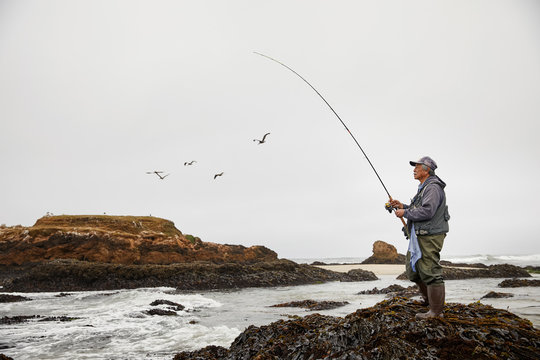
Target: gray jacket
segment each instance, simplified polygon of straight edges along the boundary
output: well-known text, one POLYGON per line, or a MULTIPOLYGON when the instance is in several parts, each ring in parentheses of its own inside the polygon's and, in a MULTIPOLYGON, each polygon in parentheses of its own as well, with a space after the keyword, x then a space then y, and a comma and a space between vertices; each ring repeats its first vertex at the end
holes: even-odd
POLYGON ((417 235, 429 235, 445 233, 449 232, 448 221, 450 218, 448 211, 444 189, 447 185, 438 176, 432 175, 427 178, 422 187, 411 201, 411 205, 404 205, 405 212, 404 216, 408 221, 408 228, 411 229, 413 222, 417 235))

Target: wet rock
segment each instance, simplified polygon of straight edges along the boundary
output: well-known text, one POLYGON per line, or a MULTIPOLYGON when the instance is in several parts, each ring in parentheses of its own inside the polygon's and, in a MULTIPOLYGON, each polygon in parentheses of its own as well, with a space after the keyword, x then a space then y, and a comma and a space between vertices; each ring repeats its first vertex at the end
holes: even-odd
POLYGON ((177 314, 176 312, 171 310, 156 309, 152 309, 144 312, 149 315, 170 316, 176 316, 177 314))
POLYGON ((37 320, 40 321, 53 321, 66 322, 81 319, 77 317, 59 316, 49 316, 51 317, 47 317, 37 320))
POLYGON ((482 263, 476 263, 472 264, 464 263, 453 263, 449 261, 444 260, 440 260, 440 265, 448 267, 453 267, 472 268, 487 268, 488 266, 482 263))
POLYGON ((16 316, 8 317, 8 316, 0 318, 0 325, 8 325, 17 324, 21 323, 26 322, 32 319, 36 319, 40 317, 39 315, 34 315, 30 316, 16 316))
POLYGON ((67 293, 62 293, 64 292, 61 293, 54 296, 57 297, 65 297, 70 296, 73 294, 67 293))
POLYGON ((371 281, 378 280, 377 276, 372 272, 370 271, 359 269, 352 269, 346 273, 346 276, 343 276, 341 280, 339 281, 346 282, 367 281, 371 281))
POLYGON ((149 305, 153 306, 166 305, 170 306, 168 307, 177 311, 181 311, 185 309, 185 306, 181 305, 182 304, 177 303, 167 300, 155 300, 149 305))
POLYGON ((0 360, 14 360, 14 359, 3 354, 0 354, 0 360))
POLYGON ((417 286, 413 285, 406 288, 396 284, 394 284, 380 290, 376 287, 371 290, 365 290, 358 293, 356 295, 377 294, 385 294, 389 297, 399 296, 408 298, 420 295, 420 293, 417 286))
POLYGON ((20 302, 23 301, 30 301, 33 299, 22 296, 16 295, 3 294, 0 294, 0 303, 20 302))
POLYGON ((513 287, 535 287, 540 286, 540 280, 536 279, 531 280, 523 279, 507 279, 498 284, 498 287, 506 288, 513 287))
POLYGON ((131 265, 100 263, 72 260, 57 260, 28 266, 4 286, 4 292, 74 291, 128 289, 146 287, 175 287, 179 290, 195 290, 232 289, 248 287, 265 287, 298 285, 320 283, 332 281, 353 281, 376 280, 377 278, 372 272, 360 270, 347 273, 341 273, 323 269, 305 264, 298 264, 285 259, 280 259, 274 261, 242 264, 238 263, 229 263, 219 264, 208 262, 195 262, 164 265, 131 265))
POLYGON ((490 291, 492 292, 490 292, 482 297, 481 298, 481 299, 488 298, 506 298, 513 297, 514 295, 510 293, 505 293, 490 291))
POLYGON ((346 301, 342 302, 334 301, 324 301, 306 300, 301 301, 296 301, 279 304, 273 305, 270 307, 299 307, 304 308, 309 311, 314 311, 334 309, 335 308, 344 306, 350 303, 346 301))
MULTIPOLYGON (((526 277, 532 277, 525 269, 517 266, 506 264, 500 265, 492 265, 485 268, 478 269, 474 268, 466 268, 468 269, 449 267, 443 267, 443 276, 444 280, 458 280, 476 278, 503 278, 526 277)), ((408 280, 405 272, 396 278, 400 280, 408 280)))
POLYGON ((468 305, 458 304, 447 304, 444 318, 415 321, 415 314, 426 310, 417 302, 397 297, 366 309, 360 309, 344 317, 335 317, 316 314, 279 321, 260 327, 250 326, 236 338, 229 348, 211 346, 195 351, 176 354, 174 360, 198 359, 379 359, 540 359, 540 330, 535 329, 530 322, 504 310, 500 310, 478 303, 468 305))
POLYGON ((395 247, 383 241, 378 240, 374 242, 373 247, 373 255, 368 258, 361 263, 363 264, 405 264, 406 256, 398 253, 395 247))

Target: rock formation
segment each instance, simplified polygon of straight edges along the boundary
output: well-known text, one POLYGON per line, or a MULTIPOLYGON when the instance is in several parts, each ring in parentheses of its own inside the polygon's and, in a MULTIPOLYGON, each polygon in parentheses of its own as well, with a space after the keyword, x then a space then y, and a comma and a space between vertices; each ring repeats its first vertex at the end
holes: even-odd
POLYGON ((288 260, 278 258, 275 252, 262 246, 225 245, 201 241, 198 237, 182 234, 171 221, 152 217, 116 216, 48 216, 38 220, 33 227, 0 227, 0 283, 3 291, 14 292, 107 290, 127 288, 169 286, 182 290, 201 290, 294 285, 317 283, 328 281, 364 281, 378 279, 372 272, 355 270, 348 273, 339 273, 307 265, 300 265, 288 260))
POLYGON ((208 261, 217 263, 232 262, 249 262, 272 261, 277 259, 277 253, 262 246, 252 246, 248 248, 241 245, 225 245, 202 241, 197 237, 182 234, 171 221, 153 217, 121 216, 48 216, 41 218, 31 227, 0 227, 0 265, 17 265, 59 259, 71 259, 85 261, 122 264, 167 264, 197 261, 208 261))
POLYGON ((362 262, 362 264, 405 264, 406 256, 398 253, 395 247, 383 241, 377 240, 373 245, 373 255, 362 262))

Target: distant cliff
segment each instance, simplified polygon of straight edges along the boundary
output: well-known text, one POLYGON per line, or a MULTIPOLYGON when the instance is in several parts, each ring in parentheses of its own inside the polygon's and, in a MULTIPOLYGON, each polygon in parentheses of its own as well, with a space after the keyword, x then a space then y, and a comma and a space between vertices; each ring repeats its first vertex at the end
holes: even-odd
POLYGON ((128 265, 135 264, 167 264, 206 261, 216 263, 226 263, 237 262, 248 263, 277 260, 277 253, 263 246, 252 246, 247 248, 241 245, 227 245, 201 241, 198 237, 182 234, 171 221, 154 217, 90 215, 76 215, 72 216, 48 216, 40 218, 32 227, 0 227, 0 265, 17 265, 61 259, 69 259, 85 261, 128 265))

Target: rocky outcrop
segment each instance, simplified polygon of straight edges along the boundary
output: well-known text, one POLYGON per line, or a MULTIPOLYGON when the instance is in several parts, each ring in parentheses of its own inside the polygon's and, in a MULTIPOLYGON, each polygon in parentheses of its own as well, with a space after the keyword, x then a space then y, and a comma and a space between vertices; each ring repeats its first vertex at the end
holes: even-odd
POLYGON ((379 240, 373 244, 373 255, 368 258, 361 263, 364 264, 405 264, 406 259, 406 255, 399 254, 394 246, 387 243, 379 240))
MULTIPOLYGON (((183 290, 203 290, 300 285, 334 281, 358 281, 377 280, 376 276, 370 271, 347 273, 339 273, 304 264, 298 264, 288 260, 282 259, 268 262, 248 263, 228 263, 218 264, 210 262, 194 262, 165 265, 129 265, 91 262, 72 260, 56 260, 39 264, 27 265, 24 270, 19 269, 17 277, 13 277, 3 283, 3 291, 8 292, 72 291, 105 290, 168 286, 183 290)), ((0 267, 0 279, 4 270, 10 274, 9 267, 0 267)))
MULTIPOLYGON (((446 280, 458 280, 476 278, 503 278, 526 277, 531 277, 528 271, 520 267, 503 263, 502 265, 492 265, 485 268, 478 269, 476 268, 467 268, 443 267, 443 278, 446 280)), ((408 280, 405 271, 396 278, 400 280, 408 280)))
POLYGON ((514 295, 510 293, 504 293, 491 291, 484 296, 480 298, 482 299, 487 298, 506 298, 513 297, 514 295))
POLYGON ((174 360, 201 359, 384 359, 540 359, 540 330, 535 329, 529 321, 521 318, 505 310, 500 310, 478 303, 468 305, 456 304, 446 304, 443 318, 424 320, 415 320, 415 313, 425 312, 425 308, 418 302, 397 297, 377 304, 372 307, 358 310, 342 318, 316 314, 279 321, 260 327, 250 326, 236 338, 228 349, 217 346, 209 346, 197 351, 180 353, 175 356, 174 360))
POLYGON ((376 287, 370 290, 366 290, 358 292, 357 295, 377 295, 384 294, 388 297, 397 297, 395 296, 410 298, 410 297, 419 296, 420 294, 418 287, 415 285, 410 286, 406 288, 396 284, 394 284, 380 290, 376 287))
POLYGON ((273 305, 269 307, 298 307, 306 309, 308 311, 316 311, 333 309, 335 308, 344 306, 350 304, 346 301, 341 302, 337 301, 317 301, 308 299, 310 300, 295 301, 273 305))
POLYGON ((17 295, 1 294, 0 295, 0 303, 7 303, 16 302, 27 301, 31 301, 32 299, 22 296, 17 295))
POLYGON ((71 259, 85 261, 121 264, 169 264, 183 262, 208 261, 217 263, 273 261, 277 259, 277 253, 262 246, 252 246, 248 248, 241 245, 225 245, 202 241, 198 237, 182 234, 171 221, 154 217, 120 216, 77 216, 48 216, 41 218, 31 227, 0 227, 0 265, 17 265, 61 259, 71 259))
POLYGON ((523 279, 507 279, 498 284, 498 287, 506 288, 521 287, 535 287, 540 286, 540 280, 536 279, 531 280, 523 279))

